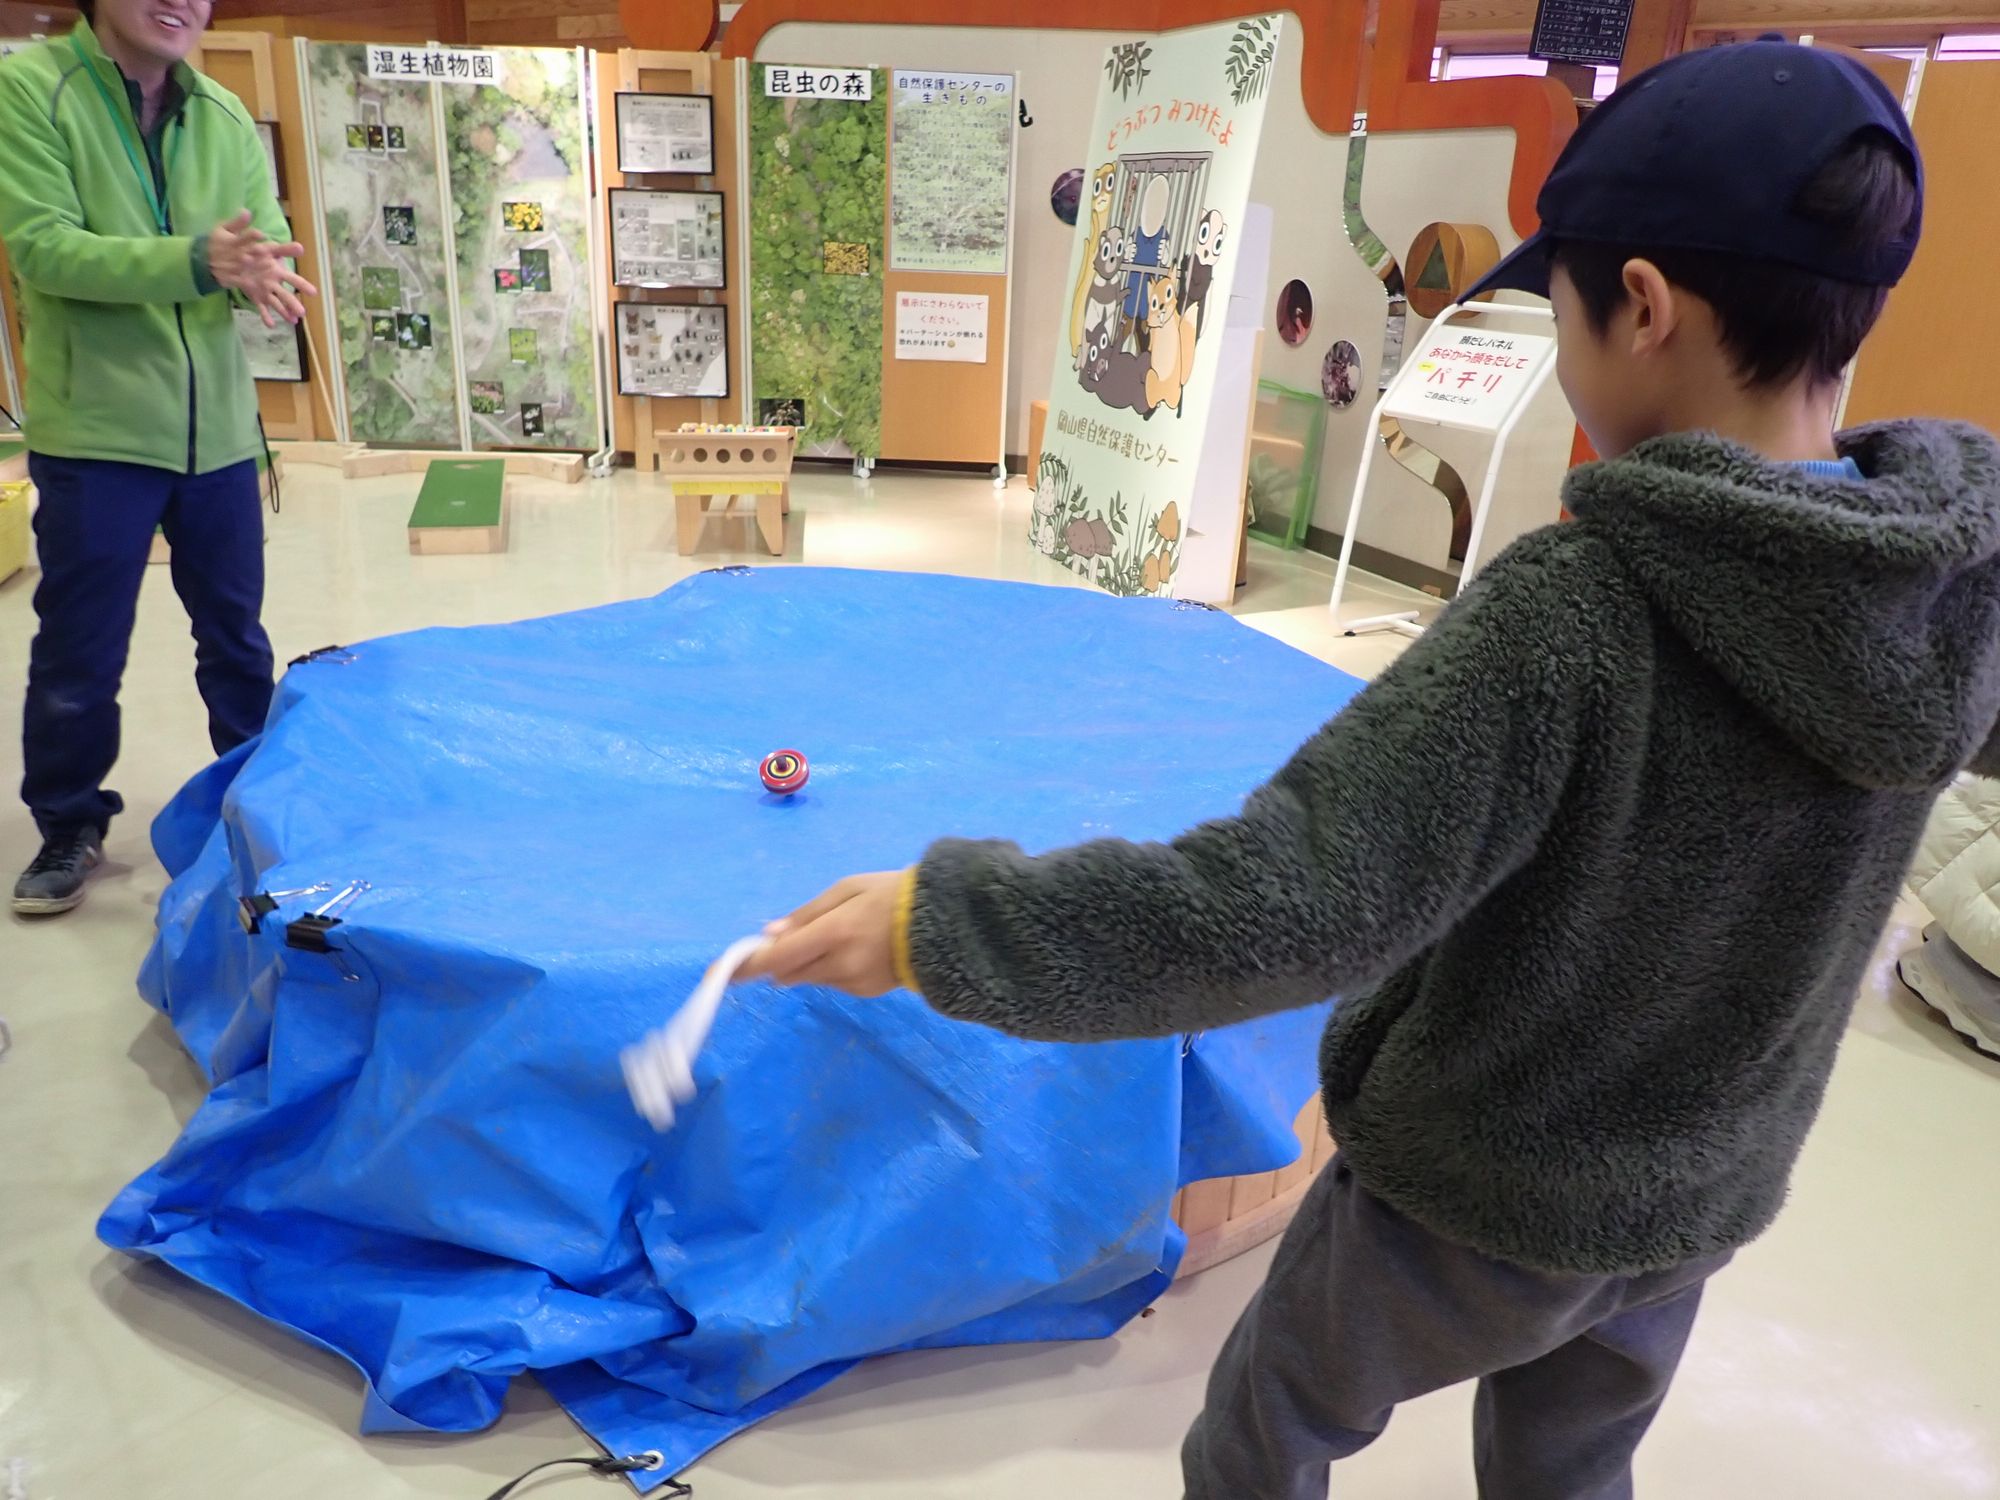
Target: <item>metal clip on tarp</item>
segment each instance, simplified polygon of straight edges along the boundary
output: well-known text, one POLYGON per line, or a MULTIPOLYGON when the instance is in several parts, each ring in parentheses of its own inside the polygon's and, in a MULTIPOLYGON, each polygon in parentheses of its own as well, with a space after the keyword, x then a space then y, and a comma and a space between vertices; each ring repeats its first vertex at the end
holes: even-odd
POLYGON ((282 901, 316 894, 332 889, 330 883, 322 882, 308 887, 274 892, 258 892, 238 899, 238 920, 247 935, 257 935, 261 930, 263 918, 277 910, 282 901))
POLYGON ((336 913, 344 909, 372 886, 364 880, 351 883, 318 908, 287 923, 285 931, 286 946, 295 950, 324 954, 337 952, 327 937, 332 929, 340 925, 342 920, 336 913))

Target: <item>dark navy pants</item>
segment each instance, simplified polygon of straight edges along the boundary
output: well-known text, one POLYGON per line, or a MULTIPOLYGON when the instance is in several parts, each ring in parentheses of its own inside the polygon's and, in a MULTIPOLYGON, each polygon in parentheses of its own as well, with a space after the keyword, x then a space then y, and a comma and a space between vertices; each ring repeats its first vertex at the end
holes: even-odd
POLYGON ((102 785, 118 757, 120 734, 118 695, 153 534, 162 527, 170 546, 172 581, 192 621, 198 687, 209 711, 211 741, 221 754, 260 733, 273 695, 273 654, 260 620, 264 583, 261 494, 254 461, 196 477, 122 462, 30 456, 30 473, 40 494, 34 523, 42 578, 33 598, 40 625, 31 650, 24 727, 24 798, 44 834, 92 826, 103 830, 124 803, 102 785))
POLYGON ((1206 1407, 1183 1448, 1187 1500, 1327 1500, 1330 1463, 1358 1452, 1382 1433, 1399 1402, 1476 1379, 1474 1457, 1479 1500, 1631 1500, 1633 1454, 1667 1393, 1695 1319, 1704 1284, 1730 1257, 1723 1254, 1663 1271, 1625 1276, 1563 1275, 1510 1265, 1446 1241, 1370 1196, 1337 1156, 1307 1192, 1263 1286, 1229 1339, 1212 1373, 1206 1407))

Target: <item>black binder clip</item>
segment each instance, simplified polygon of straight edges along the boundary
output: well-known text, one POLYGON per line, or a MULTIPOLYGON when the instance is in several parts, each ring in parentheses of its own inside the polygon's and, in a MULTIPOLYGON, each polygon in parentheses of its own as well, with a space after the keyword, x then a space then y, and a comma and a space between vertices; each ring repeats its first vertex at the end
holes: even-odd
POLYGON ((316 909, 289 922, 285 929, 286 946, 295 950, 323 954, 333 954, 337 951, 329 941, 328 934, 343 922, 337 913, 370 888, 369 881, 357 881, 350 884, 316 909))
POLYGON ((263 918, 276 911, 282 901, 319 893, 331 889, 329 884, 323 882, 309 887, 277 892, 259 892, 238 899, 238 919, 247 935, 257 935, 261 930, 263 918))

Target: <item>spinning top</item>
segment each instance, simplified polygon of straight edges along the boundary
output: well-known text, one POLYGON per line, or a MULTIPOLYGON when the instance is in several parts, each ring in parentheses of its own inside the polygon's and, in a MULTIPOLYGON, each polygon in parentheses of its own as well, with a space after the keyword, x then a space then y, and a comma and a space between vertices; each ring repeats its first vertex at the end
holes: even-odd
POLYGON ((804 755, 796 750, 780 750, 771 753, 761 763, 760 776, 765 787, 774 794, 789 795, 801 789, 807 782, 810 768, 804 755))

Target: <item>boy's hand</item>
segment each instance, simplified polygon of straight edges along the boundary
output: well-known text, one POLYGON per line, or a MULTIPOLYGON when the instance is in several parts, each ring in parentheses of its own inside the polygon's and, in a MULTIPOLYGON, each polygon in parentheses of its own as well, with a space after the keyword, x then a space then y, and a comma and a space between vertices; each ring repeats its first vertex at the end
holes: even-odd
POLYGON ((890 872, 850 877, 768 929, 771 940, 746 962, 736 977, 740 982, 765 977, 782 986, 816 985, 836 989, 863 998, 879 997, 898 986, 894 948, 897 899, 904 872, 890 872))

